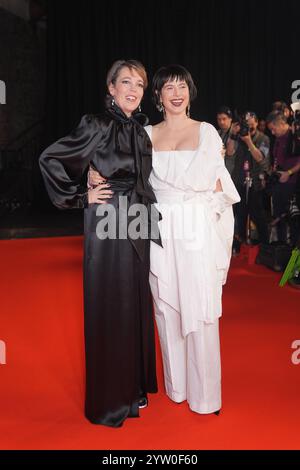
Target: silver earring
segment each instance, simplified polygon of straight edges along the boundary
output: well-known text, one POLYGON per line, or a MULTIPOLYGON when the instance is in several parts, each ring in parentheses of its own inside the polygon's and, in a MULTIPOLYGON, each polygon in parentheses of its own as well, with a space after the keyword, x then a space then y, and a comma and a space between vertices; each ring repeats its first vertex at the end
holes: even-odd
POLYGON ((187 112, 186 113, 188 118, 190 118, 190 102, 187 108, 187 112))
POLYGON ((139 105, 138 110, 140 113, 142 110, 141 105, 139 105))
POLYGON ((112 100, 111 105, 114 106, 115 105, 115 101, 113 97, 112 100))
POLYGON ((157 103, 157 108, 159 112, 163 112, 164 114, 165 109, 164 111, 164 106, 162 102, 161 101, 158 105, 157 103))

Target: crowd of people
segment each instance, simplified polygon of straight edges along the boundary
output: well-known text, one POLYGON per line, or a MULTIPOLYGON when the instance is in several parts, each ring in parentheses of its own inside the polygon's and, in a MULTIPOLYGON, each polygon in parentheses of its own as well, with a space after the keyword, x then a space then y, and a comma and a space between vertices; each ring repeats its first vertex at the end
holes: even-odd
POLYGON ((220 107, 217 113, 218 132, 223 141, 225 156, 225 164, 241 197, 241 201, 234 206, 235 220, 235 237, 233 245, 233 254, 239 254, 241 243, 268 243, 276 241, 280 243, 296 246, 300 236, 300 212, 299 208, 300 176, 300 151, 299 138, 295 124, 296 118, 291 108, 282 101, 275 101, 266 119, 259 119, 255 112, 249 110, 240 116, 235 113, 227 106, 220 107))

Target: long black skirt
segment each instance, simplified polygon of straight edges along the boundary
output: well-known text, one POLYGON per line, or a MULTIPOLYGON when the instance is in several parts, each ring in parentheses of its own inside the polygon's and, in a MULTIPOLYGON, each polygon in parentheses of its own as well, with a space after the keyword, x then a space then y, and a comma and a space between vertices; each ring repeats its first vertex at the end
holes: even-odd
POLYGON ((86 384, 85 415, 91 423, 119 427, 127 417, 139 417, 138 401, 141 395, 157 392, 154 327, 151 296, 149 284, 150 252, 150 240, 145 240, 146 246, 144 260, 140 260, 129 239, 99 239, 96 234, 95 213, 97 205, 91 205, 85 209, 84 280, 85 349, 86 357, 86 384))

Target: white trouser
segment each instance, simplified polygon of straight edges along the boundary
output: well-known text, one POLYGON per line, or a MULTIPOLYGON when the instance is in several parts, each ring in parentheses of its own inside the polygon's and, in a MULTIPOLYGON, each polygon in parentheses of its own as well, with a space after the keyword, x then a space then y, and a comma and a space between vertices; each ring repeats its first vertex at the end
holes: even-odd
POLYGON ((181 328, 180 313, 159 298, 158 291, 157 277, 150 272, 150 283, 154 304, 155 317, 159 335, 163 361, 164 377, 166 392, 170 399, 178 403, 187 400, 191 411, 204 414, 215 412, 221 408, 221 369, 220 358, 219 325, 218 319, 213 323, 207 324, 203 322, 197 331, 189 333, 186 337, 182 337, 181 328))

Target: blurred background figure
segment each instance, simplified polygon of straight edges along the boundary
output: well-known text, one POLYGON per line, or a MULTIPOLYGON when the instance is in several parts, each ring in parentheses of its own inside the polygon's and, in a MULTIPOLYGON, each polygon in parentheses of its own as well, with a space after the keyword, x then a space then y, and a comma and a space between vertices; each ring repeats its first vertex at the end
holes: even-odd
POLYGON ((274 101, 272 105, 272 111, 282 113, 286 118, 288 123, 290 124, 292 120, 293 116, 293 112, 290 106, 286 103, 283 101, 274 101))
POLYGON ((234 208, 236 219, 236 238, 234 246, 235 251, 239 252, 241 242, 250 242, 250 219, 254 222, 257 228, 258 242, 269 243, 269 235, 266 215, 264 205, 264 183, 266 174, 270 171, 270 143, 269 138, 258 129, 258 119, 255 112, 249 111, 242 116, 234 118, 235 122, 233 124, 226 148, 227 155, 231 155, 235 154, 235 164, 232 174, 232 178, 241 197, 241 202, 235 205, 234 208))
POLYGON ((217 112, 217 118, 218 132, 222 140, 223 144, 225 148, 225 165, 231 176, 234 168, 235 158, 235 152, 229 155, 228 155, 226 151, 226 147, 229 136, 231 132, 232 120, 232 113, 229 107, 225 106, 221 106, 217 112))
POLYGON ((260 132, 265 133, 266 133, 267 128, 266 123, 267 122, 263 119, 260 119, 258 122, 258 127, 257 127, 260 132))
POLYGON ((294 203, 296 196, 297 180, 299 176, 300 164, 300 149, 294 147, 294 134, 292 129, 288 122, 288 113, 274 110, 267 116, 267 124, 269 129, 275 137, 273 152, 273 171, 271 177, 271 189, 273 208, 273 216, 276 222, 277 240, 285 244, 289 241, 292 245, 295 245, 299 236, 297 219, 295 216, 295 210, 290 211, 290 207, 294 203), (288 241, 288 227, 289 225, 290 239, 288 241))

